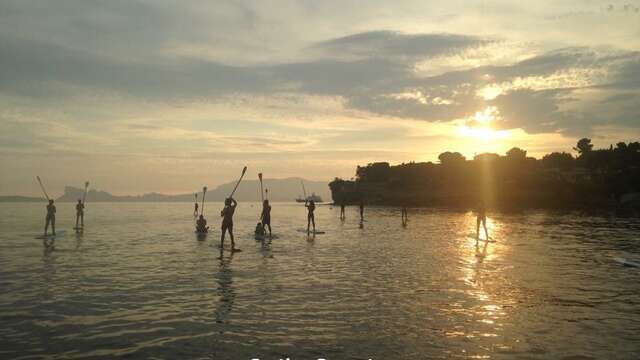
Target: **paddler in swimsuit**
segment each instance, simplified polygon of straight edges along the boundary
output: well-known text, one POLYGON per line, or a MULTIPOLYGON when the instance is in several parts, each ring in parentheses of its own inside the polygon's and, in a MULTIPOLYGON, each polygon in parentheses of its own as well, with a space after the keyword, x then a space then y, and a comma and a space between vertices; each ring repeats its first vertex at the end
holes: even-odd
POLYGON ((221 242, 220 246, 222 252, 224 245, 225 233, 228 231, 231 239, 232 251, 236 251, 233 233, 233 217, 234 213, 237 203, 233 198, 226 198, 225 201, 225 206, 221 212, 221 216, 223 219, 221 229, 222 230, 221 237, 221 242))
POLYGON ((264 200, 263 203, 263 207, 261 215, 261 220, 263 228, 263 231, 265 231, 267 226, 269 230, 269 237, 273 236, 272 235, 272 231, 270 223, 270 217, 271 207, 268 200, 264 200))
POLYGON ((207 222, 203 215, 199 215, 199 217, 197 221, 196 222, 196 231, 199 233, 208 233, 209 226, 208 228, 207 223, 207 222))
POLYGON ((306 201, 305 202, 305 207, 307 207, 308 211, 308 217, 307 232, 308 236, 310 232, 310 224, 313 224, 313 230, 315 235, 316 228, 315 230, 315 216, 314 218, 315 202, 312 200, 308 200, 306 201))
POLYGON ((80 228, 84 228, 84 209, 85 207, 81 199, 78 199, 78 203, 76 205, 76 223, 75 228, 77 229, 80 227, 78 226, 79 220, 81 225, 80 228))
POLYGON ((483 223, 482 224, 484 228, 487 242, 488 240, 489 242, 489 237, 487 229, 486 220, 486 209, 484 201, 482 199, 478 202, 476 210, 477 219, 476 234, 476 239, 479 239, 480 224, 483 223))
POLYGON ((52 234, 54 235, 56 234, 55 229, 55 220, 56 208, 54 204, 54 200, 50 199, 48 204, 46 207, 47 211, 45 228, 44 230, 44 234, 46 237, 49 224, 51 224, 52 230, 52 234))

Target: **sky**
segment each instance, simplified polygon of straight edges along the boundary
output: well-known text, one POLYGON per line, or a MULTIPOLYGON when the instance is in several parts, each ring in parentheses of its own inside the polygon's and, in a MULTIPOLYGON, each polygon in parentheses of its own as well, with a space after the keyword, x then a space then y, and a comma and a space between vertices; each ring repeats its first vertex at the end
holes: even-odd
POLYGON ((89 179, 92 187, 118 194, 136 194, 149 192, 182 193, 235 180, 245 164, 252 179, 261 171, 266 178, 302 177, 317 180, 354 177, 355 166, 375 162, 435 161, 443 151, 459 151, 468 158, 487 151, 502 153, 516 145, 535 157, 554 151, 569 151, 579 138, 590 137, 598 148, 622 141, 638 141, 640 135, 640 0, 613 1, 577 0, 509 1, 505 0, 315 1, 55 0, 0 0, 0 194, 38 195, 40 191, 34 176, 41 175, 50 193, 61 194, 65 185, 79 186, 89 179))

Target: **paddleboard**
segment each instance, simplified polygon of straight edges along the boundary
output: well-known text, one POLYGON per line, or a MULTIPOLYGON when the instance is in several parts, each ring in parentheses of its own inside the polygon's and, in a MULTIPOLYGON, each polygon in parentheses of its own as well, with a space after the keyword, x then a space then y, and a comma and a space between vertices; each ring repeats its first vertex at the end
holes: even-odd
MULTIPOLYGON (((226 247, 222 250, 224 250, 232 252, 242 252, 242 250, 238 248, 234 249, 236 250, 232 250, 230 249, 232 248, 224 246, 226 247)), ((216 245, 215 248, 220 249, 221 249, 220 245, 216 245)))
POLYGON ((619 257, 614 257, 614 260, 624 266, 631 267, 640 267, 640 262, 627 259, 619 257))
POLYGON ((51 234, 36 236, 35 239, 52 239, 64 236, 66 232, 65 230, 58 230, 55 235, 51 234))
POLYGON ((484 242, 494 243, 497 241, 491 237, 489 237, 489 240, 481 238, 477 239, 475 235, 476 234, 471 234, 467 235, 469 239, 474 240, 476 240, 484 242))
MULTIPOLYGON (((327 233, 324 231, 320 231, 318 230, 314 231, 312 230, 308 232, 311 234, 323 234, 327 233)), ((305 229, 298 229, 298 232, 307 233, 307 230, 305 229)))

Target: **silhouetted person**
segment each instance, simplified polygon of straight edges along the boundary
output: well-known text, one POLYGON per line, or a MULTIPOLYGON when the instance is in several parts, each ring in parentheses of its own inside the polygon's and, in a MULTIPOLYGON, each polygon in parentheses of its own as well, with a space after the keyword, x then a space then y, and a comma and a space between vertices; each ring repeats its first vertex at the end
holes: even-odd
POLYGON ((254 231, 254 234, 258 236, 262 236, 265 235, 265 229, 262 223, 260 222, 258 222, 254 231))
POLYGON ((221 216, 223 219, 221 229, 221 242, 220 246, 221 252, 224 247, 225 234, 228 230, 231 241, 232 249, 233 252, 235 249, 235 245, 233 231, 233 217, 234 213, 237 203, 234 198, 226 198, 225 201, 225 206, 221 212, 221 216))
POLYGON ((362 222, 364 219, 364 201, 362 200, 360 200, 359 206, 360 218, 362 222))
POLYGON ((314 215, 315 207, 315 202, 312 200, 309 200, 305 201, 305 206, 308 210, 308 219, 307 230, 307 234, 309 234, 310 230, 310 226, 312 223, 314 233, 314 235, 316 230, 315 225, 315 219, 314 215))
POLYGON ((84 210, 85 206, 84 205, 80 199, 78 199, 78 203, 76 205, 76 226, 75 224, 76 230, 79 226, 78 227, 79 220, 81 225, 80 227, 83 228, 84 226, 84 210))
POLYGON ((208 228, 207 223, 207 221, 201 214, 196 222, 196 231, 199 233, 208 233, 209 226, 208 228))
POLYGON ((343 199, 340 204, 340 219, 343 220, 345 219, 345 203, 343 199))
POLYGON ((195 202, 194 205, 194 217, 197 217, 198 216, 198 212, 199 206, 197 202, 195 202))
POLYGON ((482 223, 485 232, 487 242, 489 239, 486 222, 486 209, 485 204, 483 200, 480 200, 477 205, 476 212, 477 218, 476 235, 476 239, 479 239, 480 224, 482 223))
POLYGON ((261 220, 263 228, 265 230, 267 226, 269 230, 269 235, 271 238, 272 232, 272 231, 270 223, 270 217, 271 207, 268 200, 264 200, 263 203, 263 207, 261 215, 261 220))
POLYGON ((401 213, 402 221, 403 225, 406 225, 408 220, 408 214, 406 205, 403 204, 401 211, 401 213))
POLYGON ((54 204, 54 200, 50 199, 48 204, 46 207, 47 213, 46 218, 46 222, 44 232, 45 237, 47 234, 48 228, 51 223, 52 230, 52 234, 55 235, 56 234, 55 229, 55 220, 56 208, 54 204))

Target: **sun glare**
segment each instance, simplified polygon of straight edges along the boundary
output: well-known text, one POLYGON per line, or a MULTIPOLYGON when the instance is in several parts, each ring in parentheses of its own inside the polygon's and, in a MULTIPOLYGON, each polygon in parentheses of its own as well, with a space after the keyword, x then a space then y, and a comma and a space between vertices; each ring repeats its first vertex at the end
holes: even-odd
POLYGON ((509 136, 510 132, 507 130, 498 131, 491 128, 491 123, 498 119, 500 115, 496 106, 487 106, 484 110, 476 112, 474 115, 468 118, 465 124, 459 127, 459 134, 463 136, 476 138, 483 140, 492 140, 501 139, 509 136))

